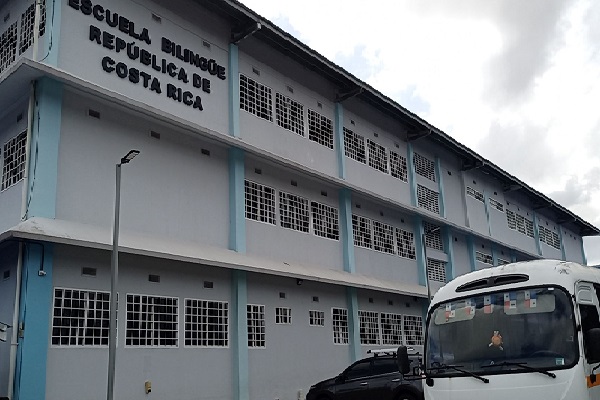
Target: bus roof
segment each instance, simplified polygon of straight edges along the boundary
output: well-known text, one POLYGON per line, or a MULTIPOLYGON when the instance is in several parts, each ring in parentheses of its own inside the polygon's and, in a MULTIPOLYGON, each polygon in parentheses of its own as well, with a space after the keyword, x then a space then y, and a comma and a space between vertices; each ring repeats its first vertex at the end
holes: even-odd
POLYGON ((434 296, 432 304, 442 303, 454 298, 466 296, 505 289, 513 287, 549 285, 557 285, 563 287, 571 293, 574 293, 575 282, 582 280, 600 283, 600 269, 594 267, 584 266, 576 263, 557 260, 534 260, 532 261, 518 262, 471 272, 456 278, 441 288, 434 296))

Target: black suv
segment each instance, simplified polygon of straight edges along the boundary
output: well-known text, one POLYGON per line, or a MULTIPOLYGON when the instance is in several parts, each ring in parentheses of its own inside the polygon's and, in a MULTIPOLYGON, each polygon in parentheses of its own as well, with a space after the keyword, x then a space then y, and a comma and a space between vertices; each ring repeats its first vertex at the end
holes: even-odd
POLYGON ((403 377, 399 372, 395 354, 391 353, 376 354, 372 357, 360 360, 352 364, 336 377, 322 381, 312 386, 306 396, 306 400, 363 400, 367 399, 390 400, 419 400, 424 399, 421 380, 412 378, 419 378, 418 373, 419 360, 418 355, 410 356, 412 371, 403 377))

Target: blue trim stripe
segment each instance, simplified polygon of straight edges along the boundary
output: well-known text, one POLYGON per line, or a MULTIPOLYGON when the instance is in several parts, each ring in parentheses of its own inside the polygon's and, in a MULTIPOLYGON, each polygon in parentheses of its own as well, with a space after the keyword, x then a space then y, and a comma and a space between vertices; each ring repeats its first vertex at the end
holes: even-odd
POLYGON ((412 206, 416 207, 418 206, 417 189, 416 175, 414 163, 414 152, 412 144, 410 141, 407 145, 408 177, 410 187, 411 201, 412 206))
POLYGON ((358 300, 357 289, 353 287, 347 287, 348 318, 349 338, 350 356, 352 362, 359 360, 361 357, 360 328, 358 312, 358 300))
POLYGON ((240 102, 239 85, 239 61, 238 46, 234 44, 230 44, 229 47, 229 90, 229 134, 234 137, 240 137, 239 106, 240 102))
POLYGON ((346 272, 353 273, 355 272, 355 263, 354 244, 352 220, 352 214, 351 191, 346 188, 342 188, 339 192, 340 224, 340 232, 343 256, 344 269, 346 272))
POLYGON ((345 180, 347 177, 346 172, 346 168, 344 152, 344 136, 343 132, 344 120, 344 109, 341 103, 337 102, 335 105, 335 135, 334 139, 338 164, 338 168, 339 178, 345 180))
POLYGON ((445 200, 445 194, 443 182, 443 178, 440 158, 436 156, 435 159, 435 172, 437 176, 438 180, 439 198, 440 215, 446 219, 445 200))

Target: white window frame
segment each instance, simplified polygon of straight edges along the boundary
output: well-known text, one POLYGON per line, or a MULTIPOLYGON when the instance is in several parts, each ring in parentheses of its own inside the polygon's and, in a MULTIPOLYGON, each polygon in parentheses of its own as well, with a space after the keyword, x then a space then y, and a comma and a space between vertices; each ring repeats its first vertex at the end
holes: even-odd
POLYGON ((229 348, 229 303, 225 301, 190 298, 185 298, 184 301, 184 347, 195 348, 229 348), (210 310, 216 310, 218 315, 210 315, 210 310), (224 327, 225 331, 219 331, 219 329, 213 329, 216 327, 224 327), (224 319, 224 323, 220 322, 215 322, 215 317, 218 321, 224 319), (220 334, 224 335, 224 338, 216 338, 220 334), (224 344, 214 344, 220 341, 224 341, 224 344), (192 329, 195 324, 197 329, 192 329), (196 309, 196 313, 190 312, 196 309), (193 338, 194 334, 196 334, 197 338, 193 338), (198 344, 192 344, 195 340, 198 344), (207 343, 202 345, 201 341, 207 343), (197 319, 194 323, 194 317, 197 319), (214 343, 208 344, 210 342, 214 343))
POLYGON ((266 328, 265 309, 265 305, 257 304, 247 304, 247 322, 248 344, 248 348, 253 349, 266 349, 266 328), (254 318, 255 314, 259 318, 254 318), (250 318, 251 314, 253 318, 250 318))
POLYGON ((349 337, 348 314, 348 310, 343 308, 332 307, 332 318, 333 340, 334 345, 349 345, 349 337), (338 312, 336 316, 336 311, 338 312))
POLYGON ((125 344, 125 348, 179 348, 179 330, 180 326, 179 315, 179 298, 170 296, 131 293, 127 293, 126 298, 126 321, 125 344), (168 313, 158 313, 155 308, 167 307, 174 308, 174 312, 168 313), (145 332, 145 337, 128 337, 133 331, 145 332), (170 332, 175 335, 171 338, 161 338, 161 332, 170 332), (164 321, 160 315, 169 315, 174 319, 171 321, 164 321), (130 297, 139 297, 139 303, 131 302, 130 297), (175 325, 170 330, 162 326, 170 324, 175 325), (154 304, 158 300, 165 300, 166 304, 154 304), (144 341, 146 343, 133 344, 134 340, 144 341), (136 319, 130 319, 131 314, 138 314, 136 319), (139 328, 129 327, 135 323, 139 324, 139 328), (165 344, 160 342, 172 341, 174 344, 165 344), (135 310, 135 304, 139 304, 139 310, 135 310), (141 317, 144 313, 147 318, 145 320, 141 317), (148 301, 145 305, 143 302, 144 298, 148 301), (144 312, 144 304, 147 310, 144 312))

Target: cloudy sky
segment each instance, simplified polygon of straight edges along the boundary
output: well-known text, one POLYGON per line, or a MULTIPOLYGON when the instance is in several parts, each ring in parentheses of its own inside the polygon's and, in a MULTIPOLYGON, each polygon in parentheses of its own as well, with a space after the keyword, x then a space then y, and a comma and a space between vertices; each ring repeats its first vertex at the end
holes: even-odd
MULTIPOLYGON (((368 2, 363 0, 241 0, 244 4, 315 50, 507 171, 542 192, 596 226, 600 228, 600 1, 592 0, 373 0, 368 2)), ((600 264, 600 238, 585 238, 585 247, 589 264, 600 264)))

